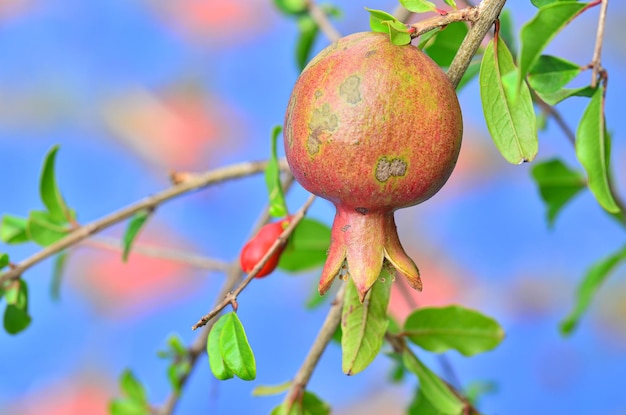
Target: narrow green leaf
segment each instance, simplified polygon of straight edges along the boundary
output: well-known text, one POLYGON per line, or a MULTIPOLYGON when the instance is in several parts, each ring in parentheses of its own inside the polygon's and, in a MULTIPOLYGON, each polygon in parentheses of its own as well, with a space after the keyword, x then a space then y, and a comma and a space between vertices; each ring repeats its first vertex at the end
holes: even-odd
POLYGON ((550 93, 545 93, 537 92, 540 98, 548 104, 553 106, 566 99, 572 97, 576 96, 583 97, 592 97, 596 89, 589 86, 577 88, 564 88, 554 92, 550 93))
POLYGON ((323 265, 326 260, 328 247, 329 247, 331 231, 328 226, 318 221, 308 218, 304 218, 295 229, 281 257, 278 265, 281 269, 292 272, 300 272, 310 270, 323 265))
POLYGON ((342 368, 344 373, 351 375, 361 372, 373 361, 380 351, 388 324, 387 311, 393 277, 384 266, 379 278, 367 294, 363 303, 360 302, 357 290, 351 278, 349 278, 344 301, 341 326, 342 330, 342 368))
POLYGON ((226 380, 234 377, 234 373, 224 362, 220 347, 220 338, 224 327, 228 319, 225 314, 219 318, 210 331, 207 342, 207 352, 209 359, 210 368, 215 377, 220 380, 226 380))
POLYGON ((287 413, 287 404, 284 403, 276 407, 272 410, 270 415, 328 415, 331 413, 331 409, 329 405, 321 400, 314 394, 306 390, 301 400, 297 400, 293 405, 290 411, 287 413))
POLYGON ((2 221, 0 225, 0 239, 8 244, 17 244, 27 242, 30 240, 27 231, 27 219, 6 214, 2 216, 2 221))
POLYGON ((265 178, 269 196, 270 209, 269 210, 270 215, 274 217, 282 217, 287 216, 288 212, 284 194, 280 178, 280 170, 277 155, 277 139, 282 130, 282 126, 275 126, 272 132, 271 139, 271 153, 269 161, 265 171, 265 178))
POLYGON ((566 0, 531 0, 531 2, 535 7, 540 8, 550 4, 555 3, 561 1, 568 1, 566 0))
POLYGON ((226 366, 237 376, 243 380, 254 380, 256 377, 256 362, 251 348, 249 344, 243 327, 236 313, 232 312, 224 315, 225 322, 220 334, 219 342, 221 355, 226 366))
POLYGON ((577 194, 586 187, 586 182, 584 177, 579 172, 569 169, 560 159, 553 159, 536 164, 532 169, 531 174, 539 189, 540 194, 547 208, 547 221, 549 226, 553 225, 557 215, 564 206, 577 194))
POLYGON ((438 27, 424 34, 419 37, 418 49, 423 50, 427 47, 433 42, 436 35, 437 34, 443 30, 443 28, 439 27, 438 27))
POLYGON ((520 87, 529 70, 535 63, 544 49, 557 33, 582 11, 588 5, 575 1, 563 1, 546 5, 540 8, 534 18, 523 26, 520 33, 521 43, 521 50, 519 60, 519 71, 517 83, 520 87))
POLYGON ((140 402, 138 402, 128 399, 116 399, 111 401, 109 405, 109 413, 112 415, 151 415, 151 412, 147 405, 140 402))
POLYGON ((451 7, 453 7, 454 9, 458 9, 457 8, 456 4, 454 0, 444 0, 445 3, 451 7))
POLYGON ((420 387, 416 392, 415 396, 408 409, 408 415, 440 415, 440 413, 430 402, 424 395, 420 387))
POLYGON ((31 211, 27 223, 27 230, 29 238, 36 243, 42 246, 48 246, 61 239, 67 235, 70 231, 64 222, 58 221, 48 212, 42 211, 31 211))
POLYGON ((54 261, 53 272, 50 289, 50 294, 52 299, 56 301, 60 300, 60 295, 61 285, 63 274, 68 256, 68 251, 63 251, 56 256, 54 261))
POLYGON ((529 71, 528 78, 530 85, 535 91, 548 94, 556 92, 561 89, 577 76, 581 71, 581 67, 574 63, 561 58, 549 55, 541 55, 529 71))
POLYGON ((431 42, 423 49, 439 66, 445 68, 449 67, 466 35, 468 31, 467 24, 464 22, 458 22, 450 24, 442 30, 437 33, 432 42, 431 42))
POLYGON ((494 349, 504 338, 504 331, 495 320, 476 311, 455 305, 440 308, 430 307, 421 308, 413 312, 405 321, 403 331, 413 343, 431 352, 440 353, 453 349, 466 356, 471 356, 494 349))
POLYGON ((4 268, 9 264, 10 260, 8 254, 0 254, 0 270, 4 268))
POLYGON ((490 41, 483 57, 480 72, 480 91, 483 110, 488 129, 496 146, 507 161, 514 164, 532 161, 538 152, 538 139, 536 127, 536 119, 531 96, 526 83, 522 84, 519 93, 516 93, 514 82, 516 71, 511 54, 503 41, 498 38, 497 51, 494 45, 494 40, 490 41))
POLYGON ((308 14, 298 18, 298 25, 299 33, 296 48, 296 58, 299 70, 302 71, 310 60, 312 48, 319 31, 318 25, 308 14))
POLYGON ((140 403, 147 403, 147 395, 145 389, 141 383, 134 375, 130 369, 126 369, 120 377, 119 383, 121 391, 132 401, 140 403))
POLYGON ((403 353, 403 359, 405 367, 410 371, 418 376, 420 385, 420 389, 423 395, 438 412, 440 415, 461 415, 464 405, 460 400, 446 385, 442 380, 419 360, 411 351, 407 349, 403 353))
POLYGON ((180 380, 184 376, 188 375, 191 369, 191 365, 188 359, 184 359, 179 361, 175 361, 168 366, 167 372, 167 376, 171 386, 174 391, 177 395, 181 393, 182 387, 180 380))
POLYGON ((57 185, 55 174, 55 162, 57 153, 59 146, 55 144, 46 155, 40 178, 40 196, 42 201, 53 219, 61 223, 64 223, 68 221, 68 209, 57 185))
POLYGON ((517 46, 514 26, 513 21, 512 15, 509 9, 504 9, 500 14, 499 18, 500 22, 500 30, 499 35, 507 45, 513 57, 515 58, 517 54, 517 46))
POLYGON ((581 318, 588 308, 596 292, 610 274, 620 263, 626 259, 626 246, 617 252, 595 263, 587 272, 581 283, 579 285, 577 291, 575 307, 565 319, 560 324, 561 334, 568 335, 572 333, 579 323, 581 318))
POLYGON ((151 211, 145 209, 139 211, 133 215, 134 216, 130 219, 122 240, 123 245, 123 249, 122 260, 126 262, 130 253, 133 243, 142 228, 150 216, 151 215, 151 211))
POLYGON ((416 13, 420 13, 436 11, 436 6, 432 2, 425 0, 400 0, 400 3, 409 11, 416 13))
POLYGON ((254 388, 252 392, 252 396, 270 396, 280 394, 286 391, 290 388, 293 382, 290 380, 283 383, 276 385, 260 385, 254 388))
POLYGON ((583 114, 578 126, 576 137, 576 155, 587 173, 589 187, 599 204, 607 211, 613 213, 619 212, 620 210, 613 197, 609 181, 610 139, 606 131, 604 109, 604 89, 602 85, 597 89, 583 114))
POLYGON ((307 4, 306 0, 274 0, 274 5, 282 12, 287 15, 301 15, 307 13, 307 4))

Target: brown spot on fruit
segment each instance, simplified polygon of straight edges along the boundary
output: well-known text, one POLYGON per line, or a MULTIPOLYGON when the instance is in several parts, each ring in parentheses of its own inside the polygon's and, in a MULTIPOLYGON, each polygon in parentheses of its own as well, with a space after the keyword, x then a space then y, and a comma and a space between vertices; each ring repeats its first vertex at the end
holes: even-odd
POLYGON ((365 215, 367 214, 369 210, 367 208, 363 207, 358 207, 354 209, 356 210, 355 211, 363 215, 365 215))
POLYGON ((366 58, 368 58, 376 54, 378 52, 375 49, 373 50, 369 50, 365 55, 366 58))
POLYGON ((324 93, 320 90, 316 90, 314 94, 315 96, 315 98, 320 98, 323 94, 324 93))
POLYGON ((361 101, 361 94, 359 88, 361 79, 356 75, 351 75, 341 84, 339 89, 339 93, 347 102, 351 104, 355 104, 361 101))
POLYGON ((381 157, 378 161, 375 172, 375 176, 378 181, 382 183, 386 182, 390 177, 394 177, 403 176, 406 174, 407 165, 405 161, 400 158, 389 159, 386 157, 381 157))
POLYGON ((307 139, 307 150, 310 155, 316 154, 323 143, 321 139, 321 135, 326 132, 333 132, 338 126, 338 117, 332 112, 329 104, 325 103, 321 108, 318 108, 313 111, 308 127, 309 127, 309 135, 307 139))

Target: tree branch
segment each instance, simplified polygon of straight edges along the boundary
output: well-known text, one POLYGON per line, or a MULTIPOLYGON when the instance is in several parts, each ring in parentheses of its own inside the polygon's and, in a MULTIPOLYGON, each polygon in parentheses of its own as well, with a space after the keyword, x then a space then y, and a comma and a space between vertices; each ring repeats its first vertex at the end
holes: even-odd
POLYGON ((447 74, 452 83, 455 87, 459 84, 473 57, 487 33, 497 19, 506 1, 507 0, 484 0, 477 6, 479 16, 470 29, 449 68, 447 74))
POLYGON ((470 7, 462 9, 449 11, 446 15, 441 15, 422 20, 409 26, 416 29, 411 35, 411 37, 417 37, 436 28, 446 26, 452 23, 464 21, 469 22, 475 22, 480 18, 479 7, 470 7))
MULTIPOLYGON (((181 195, 213 184, 262 172, 268 164, 265 160, 255 162, 245 162, 221 168, 193 177, 154 195, 135 203, 95 221, 76 229, 63 238, 33 255, 25 260, 17 264, 8 271, 0 275, 0 284, 6 281, 19 278, 21 274, 36 264, 61 251, 82 241, 88 237, 101 231, 132 216, 137 212, 146 209, 152 209, 169 200, 181 195)), ((285 161, 281 161, 280 167, 284 170, 289 170, 285 161)))
POLYGON ((331 42, 333 42, 341 38, 341 35, 333 25, 328 18, 326 14, 317 4, 314 0, 306 0, 308 11, 311 17, 315 22, 320 29, 331 42))
POLYGON ((287 226, 265 254, 248 275, 239 285, 235 290, 229 292, 224 296, 223 300, 208 313, 201 318, 197 323, 192 326, 193 331, 205 325, 231 303, 236 310, 237 304, 237 297, 247 286, 270 258, 279 248, 285 244, 288 238, 293 232, 298 224, 304 217, 308 209, 316 197, 312 194, 305 203, 293 217, 287 226))
POLYGON ((603 42, 608 4, 608 0, 602 0, 601 2, 595 46, 591 65, 592 67, 592 74, 591 87, 594 88, 597 86, 598 78, 599 75, 602 70, 601 59, 601 54, 603 42))
POLYGON ((345 292, 347 284, 343 283, 339 289, 323 324, 303 363, 293 379, 291 388, 288 392, 284 401, 288 407, 285 413, 290 413, 290 409, 297 400, 301 399, 312 374, 320 359, 326 347, 331 340, 341 320, 341 316, 345 292))

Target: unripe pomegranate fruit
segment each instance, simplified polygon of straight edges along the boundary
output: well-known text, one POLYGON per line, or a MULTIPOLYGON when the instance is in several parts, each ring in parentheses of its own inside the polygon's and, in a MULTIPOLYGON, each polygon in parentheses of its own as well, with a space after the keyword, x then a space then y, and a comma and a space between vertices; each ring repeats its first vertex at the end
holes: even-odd
POLYGON ((396 46, 391 43, 387 34, 369 32, 354 34, 343 38, 326 48, 309 63, 296 82, 288 106, 285 119, 285 151, 290 168, 298 182, 307 190, 332 202, 336 208, 330 248, 319 285, 320 294, 326 292, 346 261, 349 274, 356 286, 362 301, 378 277, 386 259, 416 289, 421 290, 422 285, 417 267, 405 252, 398 238, 394 217, 394 210, 418 204, 430 198, 445 184, 456 163, 462 139, 462 116, 454 88, 442 70, 429 58, 412 45, 396 46))
MULTIPOLYGON (((282 233, 289 222, 290 217, 277 222, 264 225, 254 237, 243 246, 240 255, 240 264, 243 271, 249 274, 261 259, 263 258, 270 248, 282 233)), ((277 266, 281 255, 286 245, 282 245, 274 252, 256 275, 255 278, 261 278, 273 272, 277 266)))

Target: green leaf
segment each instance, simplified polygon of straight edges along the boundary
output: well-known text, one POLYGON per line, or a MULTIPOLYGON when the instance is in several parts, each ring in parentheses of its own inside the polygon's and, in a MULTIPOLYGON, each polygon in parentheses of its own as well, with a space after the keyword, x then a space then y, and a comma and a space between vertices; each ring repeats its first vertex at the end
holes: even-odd
POLYGON ((27 242, 30 240, 27 232, 27 219, 6 214, 2 216, 2 221, 0 225, 0 239, 8 244, 17 244, 27 242))
POLYGON ((222 315, 213 326, 209 334, 207 342, 207 351, 211 370, 215 377, 220 380, 226 380, 234 377, 234 373, 225 363, 221 351, 220 344, 220 340, 223 329, 227 321, 226 315, 222 315))
POLYGON ((420 385, 420 389, 423 395, 438 412, 439 414, 448 415, 461 415, 464 405, 460 400, 446 385, 440 378, 427 367, 408 349, 403 352, 403 361, 406 368, 413 373, 417 375, 420 385))
POLYGON ((468 401, 472 403, 472 405, 477 406, 478 403, 483 396, 497 392, 498 388, 497 384, 492 381, 479 381, 472 381, 465 389, 464 394, 468 401))
POLYGON ((553 106, 566 99, 570 97, 576 96, 583 97, 592 97, 596 89, 589 86, 577 88, 564 88, 554 92, 550 93, 545 93, 537 92, 537 95, 544 101, 549 104, 553 106))
POLYGON ((307 12, 307 4, 306 0, 274 0, 275 6, 282 12, 287 15, 299 15, 303 14, 307 12))
POLYGON ((58 301, 60 298, 60 294, 61 284, 66 262, 68 257, 68 251, 63 251, 56 256, 54 261, 53 272, 50 289, 50 294, 52 299, 58 301))
POLYGON ((445 3, 451 7, 453 7, 454 9, 458 9, 457 8, 456 4, 454 0, 444 0, 445 3))
POLYGON ((122 240, 123 245, 123 249, 122 260, 126 262, 130 253, 133 243, 142 228, 151 214, 150 210, 145 209, 139 211, 133 215, 134 216, 130 219, 122 240))
POLYGON ((167 372, 167 376, 171 386, 175 394, 180 394, 182 389, 181 378, 189 374, 191 369, 191 365, 188 359, 184 359, 179 361, 175 361, 168 366, 167 372))
POLYGON ((519 60, 519 71, 517 85, 521 86, 529 70, 535 63, 544 49, 557 33, 582 11, 588 5, 575 1, 565 1, 561 2, 556 2, 542 7, 537 13, 534 18, 523 26, 520 33, 521 43, 521 50, 519 60))
POLYGON ((483 110, 488 129, 496 146, 507 161, 514 164, 532 161, 538 152, 538 142, 535 113, 530 93, 526 83, 522 84, 518 94, 514 84, 516 71, 511 54, 503 41, 498 39, 497 48, 494 47, 494 40, 490 41, 483 57, 480 72, 480 91, 483 110))
POLYGON ((614 213, 621 211, 614 199, 611 189, 609 179, 610 139, 606 131, 604 109, 604 89, 601 85, 597 89, 583 114, 579 123, 576 135, 576 155, 587 173, 588 179, 588 186, 601 206, 609 212, 614 213))
POLYGON ((8 254, 0 254, 0 270, 4 268, 9 264, 10 260, 8 254))
POLYGON ((319 32, 318 26, 314 20, 308 15, 304 15, 297 20, 299 32, 296 48, 296 61, 301 72, 305 67, 310 59, 311 55, 312 47, 316 39, 319 32))
POLYGON ((557 215, 564 206, 577 194, 586 187, 586 182, 584 177, 579 172, 569 169, 560 159, 552 159, 537 164, 532 168, 531 173, 533 178, 538 186, 540 194, 547 208, 547 219, 549 227, 553 225, 557 215))
POLYGON ((270 205, 269 212, 272 217, 282 217, 287 216, 288 212, 284 194, 280 178, 280 170, 277 155, 277 139, 282 130, 282 126, 275 126, 272 132, 271 143, 271 155, 265 171, 265 178, 267 187, 269 194, 269 201, 270 205))
POLYGON ((5 310, 3 323, 6 332, 13 335, 17 334, 22 331, 26 329, 30 324, 32 319, 31 318, 26 310, 18 307, 18 306, 8 304, 5 310))
POLYGON ((455 305, 440 308, 430 307, 420 308, 409 315, 404 324, 403 332, 412 342, 426 350, 437 353, 442 353, 452 349, 456 350, 467 357, 494 349, 504 338, 504 333, 501 327, 495 320, 476 311, 455 305))
POLYGON ((109 413, 112 415, 150 415, 151 413, 149 407, 145 404, 128 399, 116 399, 109 403, 109 413))
POLYGON ((308 391, 305 391, 301 400, 297 400, 293 404, 291 410, 287 413, 287 403, 284 403, 276 407, 271 411, 271 415, 328 415, 331 413, 331 409, 329 405, 321 400, 314 394, 308 391))
POLYGON ((143 386, 139 381, 134 375, 131 370, 127 369, 121 374, 119 382, 120 388, 125 395, 132 401, 140 403, 147 403, 147 395, 145 390, 143 386))
POLYGON ((456 22, 450 24, 443 30, 438 32, 434 38, 434 40, 425 47, 424 51, 441 67, 449 67, 466 35, 468 31, 467 26, 465 22, 456 22))
POLYGON ((329 247, 331 231, 328 226, 318 221, 308 218, 304 218, 295 229, 281 257, 278 265, 281 269, 292 272, 299 272, 309 270, 323 265, 327 257, 327 251, 329 247))
POLYGON ((409 11, 416 13, 420 13, 436 11, 436 6, 432 2, 425 0, 400 0, 400 3, 409 11))
POLYGON ((566 0, 531 0, 531 2, 535 7, 540 8, 550 4, 555 3, 561 1, 568 1, 566 0))
POLYGON ((276 385, 260 385, 254 388, 252 392, 252 396, 269 396, 281 394, 289 389, 293 383, 290 379, 289 381, 276 385))
POLYGON ((66 222, 58 221, 48 212, 44 211, 31 211, 27 223, 27 231, 30 239, 41 246, 48 246, 61 239, 67 235, 71 230, 66 226, 66 222))
POLYGON ((175 356, 180 357, 186 356, 188 353, 187 349, 184 344, 181 338, 177 334, 173 334, 169 336, 167 342, 168 346, 173 350, 175 356))
POLYGON ((58 222, 63 223, 68 222, 68 209, 57 185, 55 174, 55 164, 56 156, 59 146, 55 145, 46 155, 40 178, 40 196, 42 201, 53 219, 58 222))
POLYGON ((228 367, 231 372, 243 380, 254 380, 256 377, 256 362, 251 348, 249 344, 243 327, 236 313, 232 312, 223 316, 225 322, 220 334, 220 352, 225 365, 228 367))
POLYGON ((420 387, 416 392, 415 396, 408 409, 408 415, 440 415, 440 413, 430 402, 424 395, 420 387))
POLYGON ((471 62, 457 86, 456 91, 458 92, 478 75, 480 71, 481 63, 480 61, 476 62, 471 62))
POLYGON ((535 91, 548 94, 556 92, 561 89, 577 76, 582 71, 581 67, 574 63, 551 55, 541 55, 530 70, 528 76, 528 80, 531 86, 535 91))
POLYGON ((421 50, 428 46, 433 42, 436 35, 437 34, 443 30, 443 28, 439 27, 425 33, 419 37, 419 42, 417 48, 421 50))
POLYGON ((366 295, 365 300, 361 304, 357 290, 351 278, 349 279, 344 301, 341 326, 342 330, 342 366, 343 372, 349 375, 357 374, 366 368, 374 359, 380 351, 388 324, 387 311, 393 279, 387 268, 383 267, 379 278, 366 295))
POLYGON ((626 246, 617 252, 595 263, 587 272, 581 283, 579 285, 577 291, 575 307, 565 319, 560 324, 561 333, 564 335, 570 335, 578 325, 581 318, 588 308, 595 294, 602 284, 610 274, 617 266, 621 262, 626 259, 626 246))
POLYGON ((409 44, 411 41, 411 37, 405 24, 398 20, 392 15, 383 11, 365 8, 370 14, 370 26, 372 31, 389 34, 390 40, 394 45, 398 45, 400 46, 409 44))

